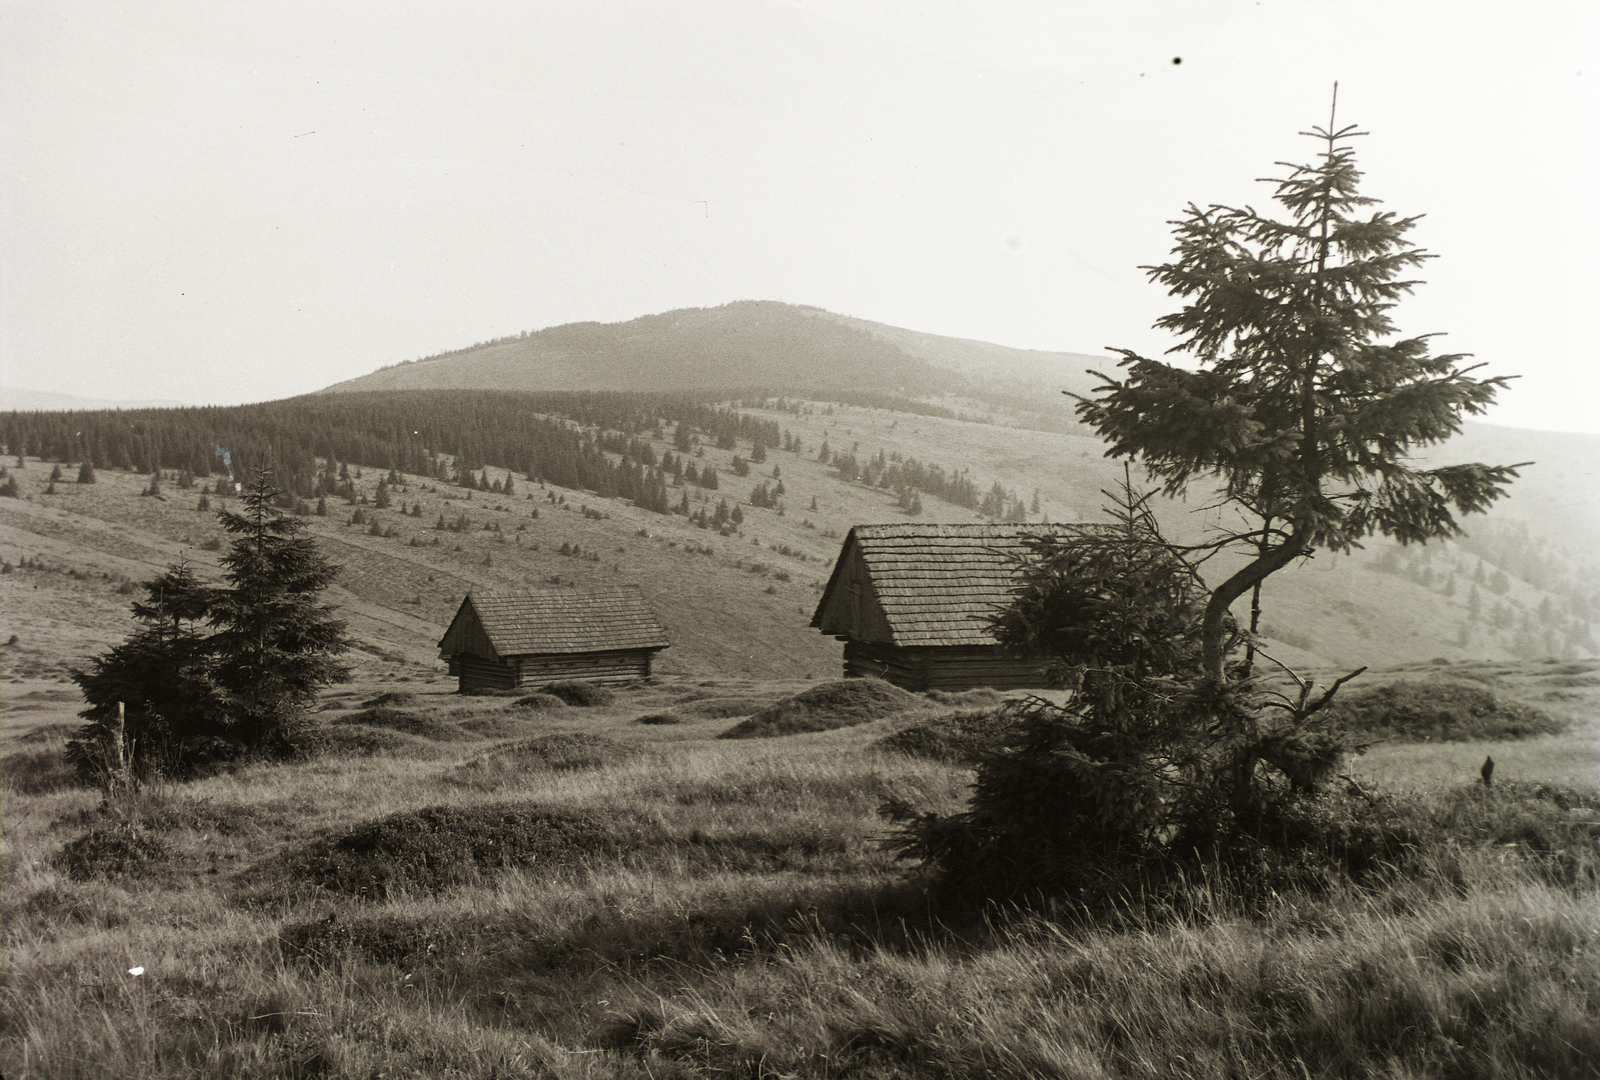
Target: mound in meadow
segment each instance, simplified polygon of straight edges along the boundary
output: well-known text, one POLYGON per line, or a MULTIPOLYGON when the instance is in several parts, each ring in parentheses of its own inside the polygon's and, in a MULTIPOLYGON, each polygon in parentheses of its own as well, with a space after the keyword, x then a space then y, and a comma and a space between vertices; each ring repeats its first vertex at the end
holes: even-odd
POLYGON ((434 892, 478 881, 500 870, 538 866, 557 868, 592 858, 613 858, 640 845, 641 827, 635 819, 620 812, 555 808, 531 801, 467 806, 439 806, 394 814, 313 842, 282 860, 281 868, 296 888, 307 887, 362 899, 378 900, 409 893, 434 892))
POLYGON ((1015 727, 1015 716, 1004 708, 960 712, 938 716, 913 724, 877 741, 876 748, 910 756, 955 764, 974 765, 987 753, 991 753, 1003 746, 1015 727))
POLYGON ((829 730, 866 723, 902 712, 922 703, 918 697, 888 682, 877 679, 848 679, 822 684, 768 706, 721 734, 719 738, 748 738, 777 736, 829 730))
POLYGON ((1565 730, 1567 723, 1536 708, 1502 698, 1482 685, 1436 679, 1402 681, 1340 695, 1327 708, 1327 717, 1354 735, 1396 742, 1506 740, 1557 734, 1565 730))
POLYGON ((462 740, 470 737, 458 724, 423 712, 415 712, 387 706, 378 706, 360 710, 335 719, 332 724, 343 726, 355 725, 383 729, 437 741, 462 740))
POLYGON ((531 773, 599 768, 625 761, 638 756, 639 749, 604 736, 590 733, 573 732, 540 736, 496 747, 452 770, 449 778, 453 782, 484 790, 492 790, 522 780, 531 773))
POLYGON ((547 684, 543 689, 544 694, 554 696, 570 706, 579 707, 593 707, 609 705, 614 699, 614 692, 594 683, 579 681, 565 681, 547 684))

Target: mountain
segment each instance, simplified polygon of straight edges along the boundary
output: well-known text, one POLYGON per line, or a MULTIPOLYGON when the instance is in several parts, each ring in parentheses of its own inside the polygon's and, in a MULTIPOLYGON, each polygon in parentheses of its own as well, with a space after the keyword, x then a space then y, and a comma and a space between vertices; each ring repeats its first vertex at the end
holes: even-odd
POLYGON ((966 398, 1048 419, 1052 428, 1070 422, 1070 409, 1061 389, 1084 390, 1092 383, 1084 368, 1110 365, 1109 357, 1015 349, 983 342, 932 335, 835 314, 816 308, 761 301, 742 301, 715 308, 683 309, 612 324, 575 322, 388 367, 329 387, 325 392, 455 388, 544 391, 587 390, 647 390, 653 392, 741 391, 756 388, 797 394, 888 393, 919 399, 966 398))

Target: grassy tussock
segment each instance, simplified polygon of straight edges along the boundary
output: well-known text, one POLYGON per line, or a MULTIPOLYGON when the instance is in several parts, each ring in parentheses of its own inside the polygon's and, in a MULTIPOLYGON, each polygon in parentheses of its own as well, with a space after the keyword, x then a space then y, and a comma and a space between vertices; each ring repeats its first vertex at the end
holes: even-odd
POLYGON ((548 684, 543 689, 543 694, 555 697, 569 706, 589 708, 610 705, 615 697, 612 691, 598 684, 580 681, 563 681, 548 684))
POLYGON ((849 679, 822 684, 767 706, 722 734, 723 739, 756 738, 824 731, 862 724, 901 712, 921 704, 917 697, 886 681, 875 679, 849 679))
POLYGON ((565 708, 567 703, 562 698, 552 693, 537 692, 518 697, 512 704, 514 708, 539 711, 565 708))
POLYGON ((453 782, 484 791, 494 791, 520 783, 531 773, 547 770, 595 769, 620 763, 638 755, 641 751, 636 747, 602 735, 585 732, 567 732, 532 738, 495 747, 455 768, 450 776, 453 782))
POLYGON ((363 709, 341 716, 332 721, 335 726, 352 725, 383 729, 434 741, 460 740, 472 737, 457 723, 428 713, 401 709, 390 706, 378 706, 363 709))
POLYGON ((1503 698, 1485 686, 1441 679, 1407 680, 1342 695, 1327 708, 1328 718, 1360 737, 1399 742, 1508 740, 1558 734, 1567 729, 1567 722, 1532 706, 1503 698))
POLYGON ((947 813, 961 807, 971 773, 947 760, 880 751, 886 724, 846 727, 797 740, 720 740, 631 722, 669 697, 638 690, 581 714, 589 745, 640 749, 576 768, 518 767, 492 793, 457 782, 462 767, 505 749, 348 726, 409 739, 429 753, 343 757, 243 768, 106 807, 87 789, 7 790, 0 884, 5 948, 3 1067, 6 1075, 156 1077, 546 1076, 559 1078, 1088 1076, 1109 1077, 1579 1076, 1600 1057, 1600 894, 1594 871, 1600 803, 1592 794, 1529 781, 1375 794, 1375 813, 1407 844, 1362 884, 1334 876, 1318 894, 1282 891, 1263 902, 1253 883, 1200 873, 1179 913, 1129 900, 1119 919, 1094 921, 1080 912, 942 912, 882 847, 878 805, 892 797, 947 813), (86 836, 134 829, 160 849, 129 873, 90 858, 86 836), (68 873, 69 847, 93 864, 88 873, 68 873))
MULTIPOLYGON (((622 814, 566 812, 535 803, 497 803, 470 807, 438 806, 391 815, 337 835, 321 838, 280 860, 276 869, 284 876, 279 888, 291 895, 332 893, 364 900, 377 900, 417 892, 426 893, 477 882, 496 871, 529 865, 558 866, 589 858, 613 858, 637 846, 635 823, 622 814)), ((252 883, 253 897, 265 891, 252 883)))
POLYGON ((932 718, 906 727, 878 741, 877 746, 880 750, 955 764, 974 765, 986 753, 991 753, 1002 746, 1015 724, 1015 718, 999 709, 969 710, 932 718))

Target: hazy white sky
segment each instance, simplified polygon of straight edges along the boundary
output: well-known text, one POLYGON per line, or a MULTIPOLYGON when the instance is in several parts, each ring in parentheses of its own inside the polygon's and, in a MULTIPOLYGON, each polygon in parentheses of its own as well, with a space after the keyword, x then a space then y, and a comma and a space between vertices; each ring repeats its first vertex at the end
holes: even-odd
POLYGON ((1166 257, 1169 220, 1188 202, 1266 202, 1274 162, 1315 152, 1296 132, 1326 119, 1331 83, 1340 80, 1340 117, 1362 124, 1366 189, 1400 214, 1427 213, 1417 238, 1439 256, 1398 318, 1404 332, 1447 331, 1442 348, 1475 353, 1495 373, 1523 373, 1491 420, 1509 425, 1600 432, 1590 314, 1600 290, 1595 184, 1600 6, 1589 0, 1542 4, 1327 2, 952 3, 860 0, 634 3, 0 3, 0 375, 5 383, 96 397, 232 402, 288 396, 421 355, 527 329, 745 299, 782 299, 916 329, 1031 348, 1091 352, 1112 345, 1159 351, 1169 343, 1148 326, 1174 304, 1136 268, 1166 257))

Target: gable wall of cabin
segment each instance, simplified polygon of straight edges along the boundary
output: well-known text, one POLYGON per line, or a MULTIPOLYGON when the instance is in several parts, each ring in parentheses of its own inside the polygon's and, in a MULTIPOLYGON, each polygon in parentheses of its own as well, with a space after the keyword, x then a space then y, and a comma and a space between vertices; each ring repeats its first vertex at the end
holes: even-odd
POLYGON ((858 546, 852 545, 819 615, 818 626, 823 633, 854 640, 886 643, 892 641, 893 635, 858 546))
POLYGON ((463 604, 440 643, 440 656, 447 659, 465 654, 497 662, 501 659, 494 648, 475 610, 469 601, 463 604))

